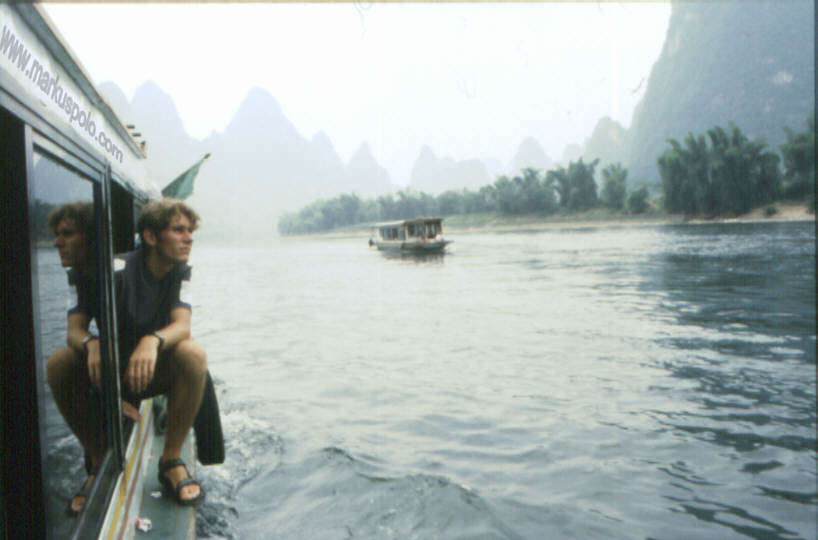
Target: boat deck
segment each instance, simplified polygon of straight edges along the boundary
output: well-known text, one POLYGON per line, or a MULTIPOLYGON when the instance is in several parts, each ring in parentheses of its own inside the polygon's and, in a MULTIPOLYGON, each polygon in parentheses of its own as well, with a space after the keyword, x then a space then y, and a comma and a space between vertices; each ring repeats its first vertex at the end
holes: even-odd
MULTIPOLYGON (((173 539, 192 539, 196 538, 195 521, 195 508, 178 505, 163 492, 157 477, 158 462, 162 452, 164 441, 164 436, 156 436, 153 442, 150 456, 147 462, 146 477, 143 485, 142 502, 138 517, 148 517, 152 523, 152 529, 150 533, 154 538, 173 539), (162 497, 153 497, 156 492, 162 493, 162 497)), ((185 442, 182 453, 182 458, 186 463, 191 474, 195 476, 195 460, 193 448, 191 442, 193 437, 190 433, 185 442)), ((142 531, 137 531, 134 526, 135 531, 139 536, 142 531)))
MULTIPOLYGON (((155 408, 153 401, 160 398, 144 399, 140 408, 140 420, 135 426, 129 442, 125 468, 118 481, 99 538, 107 540, 123 540, 132 539, 147 533, 155 538, 172 539, 194 539, 196 535, 195 524, 195 508, 178 505, 164 493, 157 477, 158 465, 164 446, 164 436, 155 432, 155 420, 160 408, 155 408), (149 518, 151 529, 143 531, 137 528, 137 518, 149 518)), ((191 474, 195 476, 195 454, 192 442, 193 436, 191 429, 182 448, 181 457, 186 463, 191 474)))

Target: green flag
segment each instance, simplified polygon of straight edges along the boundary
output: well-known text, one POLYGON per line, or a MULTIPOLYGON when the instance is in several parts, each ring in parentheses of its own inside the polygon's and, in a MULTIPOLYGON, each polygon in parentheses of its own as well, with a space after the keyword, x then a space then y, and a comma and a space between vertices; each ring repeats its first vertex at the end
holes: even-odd
POLYGON ((180 175, 160 191, 164 197, 171 197, 181 199, 185 199, 193 193, 194 180, 203 162, 210 157, 210 152, 200 160, 180 175))

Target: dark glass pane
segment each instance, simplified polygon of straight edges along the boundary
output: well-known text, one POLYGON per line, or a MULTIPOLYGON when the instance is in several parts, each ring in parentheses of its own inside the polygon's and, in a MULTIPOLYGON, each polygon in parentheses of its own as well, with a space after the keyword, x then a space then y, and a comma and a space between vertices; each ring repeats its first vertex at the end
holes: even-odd
MULTIPOLYGON (((64 400, 74 399, 79 392, 73 379, 66 376, 65 362, 73 362, 74 366, 84 365, 84 358, 75 350, 67 346, 68 312, 78 303, 77 284, 83 277, 73 279, 75 285, 69 285, 69 271, 76 276, 85 276, 93 272, 95 259, 93 243, 93 190, 91 182, 46 155, 35 150, 32 182, 30 186, 33 248, 39 319, 37 323, 41 380, 39 386, 41 402, 41 431, 44 435, 43 451, 47 523, 50 537, 65 537, 76 521, 66 517, 66 509, 73 494, 81 488, 87 477, 85 469, 85 452, 62 415, 55 399, 55 393, 49 384, 58 382, 64 400)), ((91 332, 97 335, 96 320, 88 325, 91 332)))

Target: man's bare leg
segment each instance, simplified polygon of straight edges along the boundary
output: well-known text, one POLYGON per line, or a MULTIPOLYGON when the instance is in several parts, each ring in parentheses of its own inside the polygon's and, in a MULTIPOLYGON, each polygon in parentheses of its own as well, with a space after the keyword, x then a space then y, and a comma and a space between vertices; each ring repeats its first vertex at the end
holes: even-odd
MULTIPOLYGON (((162 461, 180 458, 185 439, 193 424, 199 408, 206 379, 207 364, 205 350, 193 340, 184 340, 175 347, 171 360, 169 388, 167 394, 168 403, 167 418, 167 426, 162 461)), ((174 486, 187 477, 184 467, 178 466, 168 470, 165 474, 172 482, 174 486)), ((183 487, 180 493, 180 499, 193 499, 200 494, 200 485, 192 484, 183 487)))

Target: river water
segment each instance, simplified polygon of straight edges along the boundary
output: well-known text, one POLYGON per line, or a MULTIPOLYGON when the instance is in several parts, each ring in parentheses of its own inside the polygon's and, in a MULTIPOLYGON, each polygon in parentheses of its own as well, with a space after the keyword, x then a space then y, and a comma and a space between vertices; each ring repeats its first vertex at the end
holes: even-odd
POLYGON ((200 510, 199 534, 245 538, 816 538, 816 478, 815 231, 813 222, 592 228, 460 234, 445 256, 426 258, 389 257, 366 246, 365 239, 281 239, 256 248, 196 246, 194 332, 207 349, 222 401, 228 449, 226 465, 199 469, 210 490, 208 503, 200 510))
POLYGON ((391 257, 367 247, 365 238, 275 239, 254 248, 197 244, 194 250, 194 335, 207 349, 222 408, 227 450, 225 465, 198 468, 209 496, 198 512, 199 536, 251 539, 436 538, 816 538, 818 495, 816 468, 816 380, 815 227, 813 222, 564 228, 527 231, 458 233, 446 254, 432 258, 391 257))

